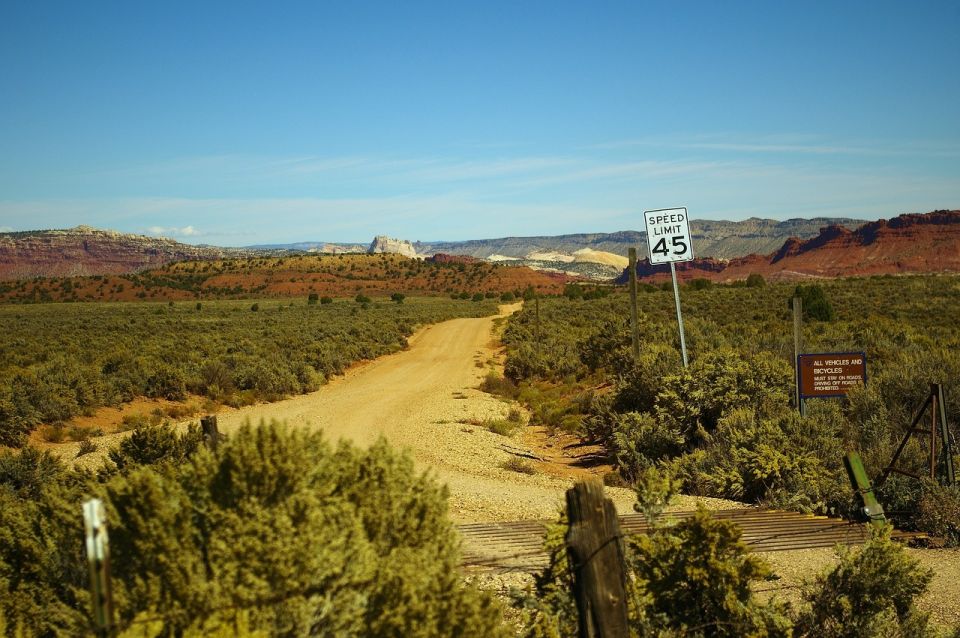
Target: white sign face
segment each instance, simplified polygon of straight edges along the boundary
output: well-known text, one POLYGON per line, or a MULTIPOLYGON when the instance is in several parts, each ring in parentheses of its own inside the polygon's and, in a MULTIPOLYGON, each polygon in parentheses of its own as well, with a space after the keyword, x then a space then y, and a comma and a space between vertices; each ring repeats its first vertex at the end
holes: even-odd
POLYGON ((694 259, 686 207, 667 209, 653 210, 644 212, 650 261, 653 264, 690 261, 694 259))

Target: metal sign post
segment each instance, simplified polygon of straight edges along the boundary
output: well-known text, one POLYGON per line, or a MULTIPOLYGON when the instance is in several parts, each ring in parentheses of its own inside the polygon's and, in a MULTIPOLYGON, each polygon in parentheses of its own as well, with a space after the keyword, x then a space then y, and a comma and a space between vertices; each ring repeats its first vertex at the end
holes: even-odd
POLYGON ((685 342, 685 334, 682 317, 677 279, 675 265, 671 261, 670 266, 673 285, 677 318, 679 330, 682 359, 684 367, 688 367, 688 360, 685 342))
POLYGON ((680 338, 681 351, 684 367, 688 367, 688 362, 675 263, 694 260, 687 208, 672 208, 670 209, 657 209, 644 212, 650 264, 670 263, 680 338))

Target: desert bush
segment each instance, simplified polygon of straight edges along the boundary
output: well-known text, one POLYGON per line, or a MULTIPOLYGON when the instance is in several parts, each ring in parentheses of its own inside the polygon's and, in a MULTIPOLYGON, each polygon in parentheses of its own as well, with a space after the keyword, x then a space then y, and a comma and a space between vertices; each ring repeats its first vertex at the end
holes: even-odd
POLYGON ((917 528, 944 540, 951 546, 960 546, 960 486, 942 486, 935 482, 929 480, 924 482, 917 507, 917 517, 915 523, 917 528))
POLYGON ((7 489, 19 499, 28 500, 37 500, 45 487, 63 482, 68 473, 60 460, 48 451, 41 451, 32 447, 26 447, 16 451, 0 451, 0 485, 7 489))
POLYGON ((519 457, 511 456, 510 458, 500 464, 500 467, 507 470, 528 475, 532 475, 537 473, 535 466, 527 460, 519 457))
POLYGON ((836 317, 832 306, 828 299, 822 286, 815 284, 805 286, 801 285, 796 286, 793 295, 787 304, 792 308, 792 297, 799 297, 802 303, 802 314, 805 319, 812 319, 822 321, 831 321, 836 317))
POLYGON ((98 449, 97 445, 92 441, 88 439, 85 439, 80 442, 76 456, 77 457, 83 456, 94 452, 98 449))
POLYGON ((611 440, 606 447, 610 450, 622 477, 632 482, 642 470, 653 465, 662 460, 673 458, 682 452, 685 441, 681 432, 659 423, 649 414, 644 413, 629 412, 614 415, 611 440))
POLYGON ((914 602, 926 589, 933 574, 908 555, 901 545, 890 540, 888 528, 882 528, 862 548, 837 550, 841 563, 828 573, 818 578, 815 585, 804 595, 810 606, 802 612, 797 623, 797 635, 830 638, 868 638, 886 636, 933 637, 938 634, 929 626, 927 617, 915 608, 914 602))
POLYGON ((109 457, 117 469, 123 471, 142 465, 155 465, 163 462, 177 464, 182 463, 199 449, 203 439, 199 427, 193 426, 183 434, 178 434, 171 424, 166 423, 154 424, 145 423, 137 425, 129 436, 122 440, 117 448, 110 450, 109 457))
POLYGON ((760 288, 765 286, 766 282, 763 276, 757 273, 753 273, 748 276, 746 280, 745 285, 750 288, 760 288))
POLYGON ((37 418, 30 407, 22 405, 22 400, 15 397, 10 387, 6 386, 0 386, 0 447, 4 446, 15 448, 22 446, 26 441, 28 435, 35 425, 37 418))
POLYGON ((163 363, 156 363, 146 378, 144 390, 145 395, 152 398, 162 398, 172 400, 181 400, 186 398, 186 380, 183 371, 175 366, 163 363))
POLYGON ((489 371, 480 384, 480 389, 485 392, 512 399, 516 398, 519 392, 519 387, 509 379, 502 376, 494 371, 489 371))
MULTIPOLYGON (((458 540, 446 513, 446 490, 427 477, 415 474, 412 461, 380 442, 363 451, 345 444, 332 448, 319 435, 273 425, 242 428, 212 452, 202 447, 172 463, 171 456, 151 452, 96 480, 66 471, 58 461, 50 461, 58 476, 73 476, 72 480, 44 481, 39 491, 7 489, 10 466, 23 476, 49 471, 43 457, 0 457, 0 613, 9 627, 18 627, 26 635, 81 635, 89 632, 86 562, 76 538, 83 526, 78 504, 81 494, 94 494, 104 500, 110 525, 114 598, 120 631, 149 619, 150 632, 159 635, 233 635, 241 625, 251 635, 387 636, 506 635, 492 598, 463 583, 458 570, 458 540)), ((152 448, 176 448, 175 438, 156 431, 152 448)))
MULTIPOLYGON (((789 636, 792 624, 784 609, 774 604, 762 604, 752 597, 751 586, 769 574, 769 567, 746 549, 734 524, 713 519, 701 509, 695 516, 673 526, 655 525, 649 536, 638 536, 626 540, 627 598, 631 636, 789 636)), ((536 576, 533 588, 515 596, 515 604, 527 611, 523 636, 536 637, 572 636, 577 634, 577 611, 571 592, 572 579, 564 539, 566 520, 563 514, 558 524, 548 527, 545 544, 549 559, 548 566, 536 576)), ((645 501, 652 502, 660 497, 652 496, 645 501)))
POLYGON ((849 486, 839 466, 843 452, 842 443, 828 423, 817 423, 786 410, 778 414, 759 414, 751 409, 741 409, 732 412, 722 419, 708 444, 677 459, 673 466, 687 493, 727 498, 805 511, 849 510, 850 497, 849 486))
POLYGON ((482 422, 482 426, 491 432, 504 436, 510 436, 517 431, 520 424, 514 421, 507 419, 487 419, 482 422))
POLYGON ((640 611, 648 624, 658 631, 672 631, 682 635, 726 636, 737 637, 747 635, 790 636, 791 623, 784 611, 773 604, 761 604, 752 597, 751 585, 770 575, 770 569, 760 558, 750 552, 740 538, 741 534, 734 522, 712 519, 702 507, 695 515, 672 526, 629 539, 633 550, 629 563, 643 596, 640 611))

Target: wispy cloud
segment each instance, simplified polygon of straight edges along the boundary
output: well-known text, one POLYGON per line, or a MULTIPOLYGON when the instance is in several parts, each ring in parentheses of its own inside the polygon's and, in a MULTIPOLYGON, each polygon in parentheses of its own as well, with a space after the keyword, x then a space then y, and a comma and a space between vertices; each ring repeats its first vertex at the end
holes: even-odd
POLYGON ((147 233, 159 236, 182 237, 195 237, 200 236, 203 234, 192 225, 188 225, 183 227, 173 227, 151 226, 146 229, 147 233))
POLYGON ((9 232, 13 232, 13 228, 8 226, 0 226, 0 232, 6 233, 9 232))
POLYGON ((658 137, 618 140, 594 145, 590 148, 602 150, 620 150, 634 148, 650 148, 710 151, 733 153, 767 154, 887 156, 960 157, 960 148, 935 142, 919 142, 885 145, 829 142, 809 135, 774 135, 761 138, 731 134, 669 138, 658 137))

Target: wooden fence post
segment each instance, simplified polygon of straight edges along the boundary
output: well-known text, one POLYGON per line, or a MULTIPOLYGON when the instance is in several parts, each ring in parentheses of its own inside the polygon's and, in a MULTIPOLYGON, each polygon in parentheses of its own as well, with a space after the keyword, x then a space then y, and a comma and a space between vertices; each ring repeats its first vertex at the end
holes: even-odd
POLYGON ((578 481, 566 494, 569 523, 566 539, 578 612, 579 638, 628 638, 629 634, 624 561, 620 528, 615 508, 611 500, 604 497, 602 483, 596 480, 578 481))
POLYGON ((802 299, 798 296, 794 296, 792 300, 794 331, 794 356, 793 365, 795 373, 795 393, 797 408, 801 416, 805 416, 805 400, 801 397, 800 384, 799 355, 803 353, 802 330, 802 299))
POLYGON ((202 416, 200 421, 206 446, 211 450, 216 450, 218 444, 222 436, 218 429, 217 418, 215 415, 202 416))
POLYGON ((631 305, 631 318, 632 350, 633 356, 635 361, 639 359, 639 337, 638 314, 637 283, 637 252, 635 247, 628 248, 629 274, 629 290, 631 305))

